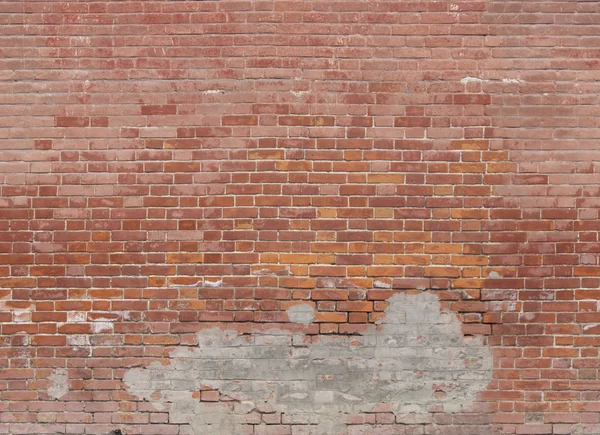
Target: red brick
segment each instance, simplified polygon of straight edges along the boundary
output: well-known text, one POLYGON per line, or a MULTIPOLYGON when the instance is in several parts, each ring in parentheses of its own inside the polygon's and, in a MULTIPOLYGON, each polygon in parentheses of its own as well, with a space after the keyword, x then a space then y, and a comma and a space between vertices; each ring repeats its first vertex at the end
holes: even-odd
POLYGON ((412 117, 396 117, 394 120, 394 127, 430 127, 432 122, 430 117, 412 117))
MULTIPOLYGON (((491 1, 439 2, 342 1, 98 2, 3 2, 0 11, 2 42, 0 141, 0 433, 108 433, 119 427, 123 432, 175 434, 183 429, 170 422, 168 397, 139 400, 122 381, 128 370, 161 363, 167 371, 174 348, 196 345, 196 332, 215 327, 244 334, 295 334, 301 346, 318 343, 320 334, 341 334, 354 347, 362 333, 383 329, 393 295, 435 294, 447 319, 459 322, 468 341, 491 351, 492 368, 475 400, 460 412, 448 412, 447 384, 433 385, 434 407, 394 416, 394 403, 377 404, 369 413, 348 416, 348 433, 600 433, 597 419, 600 271, 598 230, 598 103, 596 95, 599 10, 595 2, 491 1), (314 324, 292 324, 285 310, 303 301, 316 307, 314 324), (68 370, 70 392, 57 401, 48 392, 57 368, 68 370), (150 401, 166 401, 158 412, 150 401)), ((248 417, 263 435, 294 432, 284 416, 262 410, 248 417)), ((190 395, 208 407, 231 407, 237 398, 198 384, 190 395)), ((446 358, 460 358, 460 334, 446 358)), ((453 371, 453 383, 465 382, 465 370, 453 371)))
POLYGON ((462 94, 457 94, 453 96, 453 104, 462 105, 488 105, 491 103, 491 99, 490 95, 462 94))
POLYGON ((141 115, 173 115, 177 113, 177 106, 173 105, 147 105, 141 107, 141 115))
POLYGON ((230 125, 234 126, 239 125, 258 125, 258 116, 254 115, 230 115, 226 116, 223 116, 222 121, 222 125, 227 126, 225 125, 230 125))
POLYGON ((81 116, 77 117, 73 116, 59 116, 55 117, 56 127, 86 127, 90 125, 90 118, 81 116))

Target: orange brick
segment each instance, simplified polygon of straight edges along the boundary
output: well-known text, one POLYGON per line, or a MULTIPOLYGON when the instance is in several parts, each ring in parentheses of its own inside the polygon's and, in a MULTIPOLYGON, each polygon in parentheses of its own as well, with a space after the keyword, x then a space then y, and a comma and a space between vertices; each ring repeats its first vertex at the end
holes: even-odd
POLYGON ((368 183, 377 183, 382 184, 386 183, 393 184, 400 184, 404 183, 405 178, 405 174, 368 174, 368 183))
POLYGON ((315 315, 315 323, 343 323, 347 321, 347 314, 338 312, 317 312, 315 315))
POLYGON ((478 150, 483 151, 489 149, 489 140, 452 140, 451 143, 452 149, 463 150, 478 150))
POLYGON ((574 275, 577 276, 600 276, 600 267, 594 266, 578 266, 574 268, 574 275))
POLYGON ((289 161, 284 161, 280 160, 276 162, 276 171, 308 171, 312 169, 312 162, 306 161, 295 161, 297 160, 289 161))
POLYGON ((486 168, 486 164, 482 163, 451 163, 449 166, 450 171, 456 173, 481 173, 485 172, 486 168))
POLYGON ((203 259, 203 253, 171 253, 167 255, 167 263, 202 263, 203 259))
POLYGON ((314 279, 310 278, 303 278, 283 277, 279 277, 279 286, 286 288, 300 288, 309 289, 314 288, 315 284, 314 279))
POLYGON ((396 266, 371 266, 367 268, 367 276, 379 277, 379 276, 383 277, 396 276, 404 276, 404 268, 396 266))
POLYGON ((448 267, 435 267, 424 267, 424 276, 429 277, 460 277, 460 269, 456 268, 448 267))
POLYGON ((280 254, 280 263, 287 264, 312 264, 316 263, 317 255, 313 254, 280 254))
POLYGON ((339 301, 348 300, 349 296, 348 290, 313 290, 310 297, 314 300, 337 300, 339 301))
POLYGON ((365 312, 369 312, 373 311, 373 302, 361 301, 348 301, 346 302, 342 301, 337 303, 337 309, 340 311, 348 311, 365 312))
POLYGON ((280 160, 284 158, 284 150, 272 149, 274 150, 253 150, 249 151, 248 156, 249 159, 264 160, 268 159, 273 160, 280 160))

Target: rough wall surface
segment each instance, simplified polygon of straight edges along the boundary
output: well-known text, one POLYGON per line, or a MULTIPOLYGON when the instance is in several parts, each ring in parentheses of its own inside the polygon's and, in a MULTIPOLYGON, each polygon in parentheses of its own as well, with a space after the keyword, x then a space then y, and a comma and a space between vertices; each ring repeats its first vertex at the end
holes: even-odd
POLYGON ((118 428, 126 434, 304 435, 483 434, 600 434, 599 288, 600 128, 600 2, 588 1, 322 1, 4 1, 0 10, 0 434, 106 434, 118 428))

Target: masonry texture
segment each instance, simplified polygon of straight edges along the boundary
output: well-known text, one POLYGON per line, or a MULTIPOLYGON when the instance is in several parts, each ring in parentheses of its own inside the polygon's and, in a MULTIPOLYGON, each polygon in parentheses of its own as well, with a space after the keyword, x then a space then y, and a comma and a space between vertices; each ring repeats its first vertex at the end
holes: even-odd
POLYGON ((292 1, 24 1, 1 0, 0 5, 0 434, 78 434, 243 435, 600 434, 600 261, 600 117, 600 2, 571 0, 435 1, 292 1))
MULTIPOLYGON (((175 423, 189 423, 194 434, 227 434, 278 433, 263 423, 297 425, 296 433, 325 435, 341 433, 348 422, 425 423, 429 421, 428 410, 431 405, 437 405, 441 411, 461 411, 491 379, 491 350, 481 343, 481 337, 466 340, 462 335, 460 321, 450 314, 440 314, 438 297, 426 293, 419 295, 400 294, 390 297, 383 328, 377 330, 373 326, 358 336, 321 335, 312 340, 308 335, 286 333, 271 328, 251 335, 239 335, 234 331, 223 331, 217 328, 197 333, 198 348, 182 347, 170 353, 171 361, 166 367, 156 362, 147 369, 132 369, 126 373, 124 380, 131 393, 153 402, 169 403, 169 419, 175 423), (198 400, 190 389, 190 383, 219 393, 202 392, 214 399, 226 395, 228 399, 216 404, 198 400), (379 410, 380 415, 367 414, 379 410)), ((363 427, 347 432, 354 434, 364 433, 363 427)))

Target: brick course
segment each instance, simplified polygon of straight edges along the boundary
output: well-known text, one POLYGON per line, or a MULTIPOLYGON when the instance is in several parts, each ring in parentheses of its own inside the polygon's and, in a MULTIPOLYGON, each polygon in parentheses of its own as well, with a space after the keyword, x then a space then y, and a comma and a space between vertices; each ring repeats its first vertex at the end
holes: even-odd
MULTIPOLYGON (((191 428, 132 393, 123 380, 127 370, 168 362, 174 349, 197 345, 197 333, 216 326, 246 334, 274 329, 318 339, 325 335, 357 336, 386 318, 387 301, 396 293, 437 295, 443 311, 459 318, 465 338, 483 340, 493 355, 492 379, 469 406, 457 413, 430 406, 425 421, 401 417, 386 409, 348 416, 347 434, 555 434, 600 433, 598 356, 600 263, 598 114, 600 3, 587 1, 215 1, 152 1, 0 2, 0 433, 104 434, 119 428, 126 434, 186 434, 191 428), (292 323, 286 310, 301 303, 314 307, 315 317, 309 324, 292 323), (69 392, 53 394, 64 375, 69 392)), ((264 413, 246 429, 253 434, 301 435, 306 428, 264 413)), ((192 393, 197 401, 224 404, 230 399, 205 386, 192 393)))

